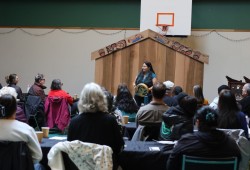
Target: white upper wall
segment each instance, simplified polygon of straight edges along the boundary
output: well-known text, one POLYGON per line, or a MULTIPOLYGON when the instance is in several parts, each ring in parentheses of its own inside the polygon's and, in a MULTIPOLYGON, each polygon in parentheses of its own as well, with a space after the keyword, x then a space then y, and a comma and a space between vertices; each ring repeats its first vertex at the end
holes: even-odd
MULTIPOLYGON (((117 34, 118 30, 98 30, 98 32, 91 30, 77 34, 67 33, 57 30, 51 33, 41 36, 37 36, 26 34, 20 29, 8 34, 1 34, 2 33, 12 30, 12 28, 0 28, 0 51, 1 56, 0 65, 0 84, 6 85, 4 77, 12 73, 17 73, 20 79, 19 85, 25 93, 28 84, 33 84, 34 80, 34 76, 38 73, 42 73, 45 75, 47 88, 46 93, 48 92, 52 80, 56 78, 61 79, 64 85, 63 89, 67 91, 72 95, 79 94, 83 87, 86 83, 94 81, 94 70, 95 64, 91 57, 91 52, 95 51, 105 46, 123 39, 139 32, 139 30, 122 31, 117 34)), ((222 84, 227 84, 226 75, 238 80, 243 79, 243 75, 250 78, 250 72, 248 68, 250 58, 250 40, 239 42, 229 41, 214 32, 206 36, 200 37, 191 36, 187 38, 176 38, 176 40, 192 48, 209 55, 209 64, 205 64, 204 77, 204 96, 211 102, 217 94, 217 88, 222 84)), ((250 37, 250 32, 218 32, 227 38, 236 39, 241 39, 250 37)), ((53 29, 23 29, 31 34, 38 34, 47 33, 53 29)), ((209 32, 193 31, 191 35, 203 35, 209 32)), ((67 29, 68 32, 80 32, 85 30, 67 29)))

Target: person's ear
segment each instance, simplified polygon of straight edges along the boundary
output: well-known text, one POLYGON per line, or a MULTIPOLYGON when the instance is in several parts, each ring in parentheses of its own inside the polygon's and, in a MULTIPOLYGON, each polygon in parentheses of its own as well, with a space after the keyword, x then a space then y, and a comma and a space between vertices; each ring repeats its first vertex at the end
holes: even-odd
POLYGON ((196 119, 195 124, 198 128, 200 121, 199 123, 199 119, 196 119))

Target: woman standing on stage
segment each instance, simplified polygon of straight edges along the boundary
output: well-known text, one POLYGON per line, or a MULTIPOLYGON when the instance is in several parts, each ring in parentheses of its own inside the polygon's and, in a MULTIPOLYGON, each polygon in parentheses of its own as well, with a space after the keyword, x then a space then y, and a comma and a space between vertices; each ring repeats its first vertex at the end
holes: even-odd
POLYGON ((144 84, 148 87, 149 91, 148 94, 144 97, 142 97, 136 94, 135 95, 134 97, 138 106, 140 107, 142 103, 147 104, 152 98, 151 91, 153 84, 155 84, 157 81, 156 75, 154 71, 153 67, 151 63, 147 61, 145 61, 142 66, 142 68, 138 75, 137 76, 133 85, 134 85, 135 88, 138 84, 142 83, 144 84), (144 99, 145 97, 148 98, 148 101, 144 102, 144 99))

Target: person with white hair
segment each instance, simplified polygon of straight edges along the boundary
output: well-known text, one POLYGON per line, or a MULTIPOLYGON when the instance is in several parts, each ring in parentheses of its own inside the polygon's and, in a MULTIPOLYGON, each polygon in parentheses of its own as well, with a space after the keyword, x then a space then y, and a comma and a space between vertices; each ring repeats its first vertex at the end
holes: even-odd
POLYGON ((164 103, 165 103, 169 106, 171 107, 172 106, 177 106, 178 104, 177 100, 176 99, 172 97, 172 92, 174 85, 174 83, 168 80, 168 81, 163 82, 163 83, 166 87, 167 91, 166 89, 166 93, 163 99, 164 103))
MULTIPOLYGON (((0 97, 6 94, 10 94, 11 95, 17 100, 18 100, 17 97, 18 95, 16 91, 13 87, 8 87, 6 86, 1 89, 0 90, 0 97)), ((27 119, 23 109, 18 105, 17 104, 16 117, 15 115, 16 120, 26 123, 27 123, 27 119)))
POLYGON ((106 98, 103 91, 99 85, 95 83, 87 83, 84 87, 80 95, 80 98, 78 103, 78 107, 80 114, 74 117, 71 121, 68 130, 67 141, 79 140, 85 142, 94 143, 102 145, 106 145, 111 147, 113 151, 113 159, 114 167, 118 167, 116 166, 118 155, 123 149, 124 143, 118 124, 115 117, 108 113, 108 107, 106 98))

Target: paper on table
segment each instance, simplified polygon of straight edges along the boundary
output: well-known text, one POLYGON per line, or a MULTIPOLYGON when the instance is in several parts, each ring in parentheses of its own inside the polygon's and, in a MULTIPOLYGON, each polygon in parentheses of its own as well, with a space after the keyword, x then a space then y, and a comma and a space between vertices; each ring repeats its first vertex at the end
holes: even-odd
POLYGON ((68 138, 65 136, 55 136, 48 139, 61 140, 66 140, 68 138))
POLYGON ((149 147, 149 150, 152 151, 160 151, 160 148, 158 147, 149 147))
POLYGON ((176 144, 177 141, 157 141, 157 143, 164 144, 176 144))

